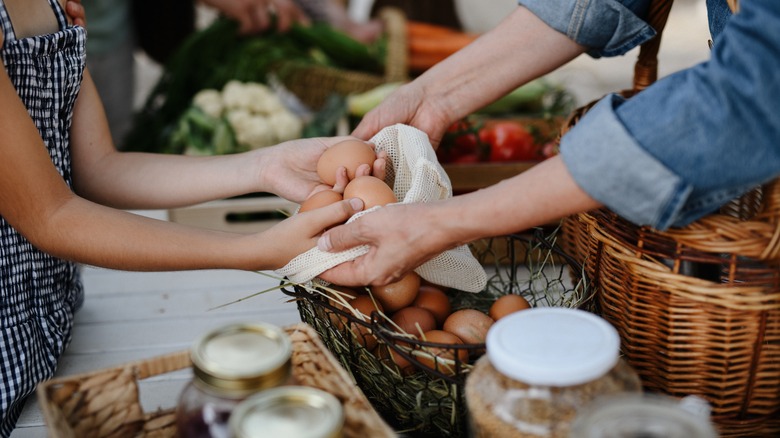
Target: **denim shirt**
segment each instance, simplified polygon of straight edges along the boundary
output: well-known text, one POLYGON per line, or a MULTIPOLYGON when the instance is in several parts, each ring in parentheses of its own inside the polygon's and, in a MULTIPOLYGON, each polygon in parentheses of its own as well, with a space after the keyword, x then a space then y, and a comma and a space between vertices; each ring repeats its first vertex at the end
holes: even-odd
MULTIPOLYGON (((732 17, 725 0, 706 0, 713 42, 710 60, 665 77, 630 99, 611 94, 598 102, 561 140, 562 158, 577 184, 591 196, 628 220, 660 229, 685 225, 709 213, 748 190, 780 176, 780 29, 780 0, 741 0, 739 12, 732 17)), ((526 7, 554 28, 589 48, 591 56, 612 56, 622 54, 655 34, 641 18, 647 8, 648 0, 519 0, 526 7)))

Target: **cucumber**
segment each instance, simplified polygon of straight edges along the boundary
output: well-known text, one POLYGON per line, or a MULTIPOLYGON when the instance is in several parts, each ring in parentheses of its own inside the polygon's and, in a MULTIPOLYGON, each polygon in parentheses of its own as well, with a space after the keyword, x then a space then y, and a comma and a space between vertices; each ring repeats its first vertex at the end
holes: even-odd
POLYGON ((479 110, 478 113, 485 114, 501 114, 521 112, 538 111, 542 110, 543 106, 543 98, 553 87, 546 81, 542 79, 537 79, 519 87, 492 103, 479 110))
POLYGON ((296 24, 291 27, 290 32, 291 36, 303 43, 320 49, 339 66, 358 69, 364 71, 372 71, 381 72, 384 64, 373 56, 368 46, 335 29, 330 25, 322 23, 316 23, 308 26, 296 24))

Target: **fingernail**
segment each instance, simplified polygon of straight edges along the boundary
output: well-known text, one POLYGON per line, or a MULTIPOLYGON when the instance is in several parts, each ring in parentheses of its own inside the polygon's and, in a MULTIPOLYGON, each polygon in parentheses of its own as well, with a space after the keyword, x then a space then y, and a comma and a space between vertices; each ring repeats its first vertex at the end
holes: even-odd
POLYGON ((329 252, 332 248, 329 236, 325 235, 319 238, 317 244, 318 249, 322 251, 329 252))
POLYGON ((363 209, 363 201, 359 198, 350 198, 349 202, 351 206, 354 210, 359 211, 363 209))

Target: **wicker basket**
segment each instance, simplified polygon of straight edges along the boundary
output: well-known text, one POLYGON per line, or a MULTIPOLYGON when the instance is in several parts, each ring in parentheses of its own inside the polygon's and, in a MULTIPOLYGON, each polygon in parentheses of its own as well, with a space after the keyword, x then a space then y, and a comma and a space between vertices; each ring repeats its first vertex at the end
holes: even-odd
MULTIPOLYGON (((38 400, 51 437, 97 438, 112 437, 153 437, 168 438, 177 436, 173 409, 163 409, 153 412, 144 412, 139 401, 139 383, 144 379, 190 367, 189 351, 179 352, 100 371, 54 379, 43 383, 37 389, 38 400)), ((347 373, 327 350, 315 331, 307 324, 298 324, 284 329, 291 337, 293 345, 293 373, 301 384, 325 390, 336 396, 343 403, 345 414, 344 437, 391 437, 396 435, 378 415, 347 373)), ((171 394, 170 404, 175 405, 178 394, 171 394)))
MULTIPOLYGON (((485 348, 485 344, 464 344, 456 346, 419 341, 398 333, 387 321, 386 317, 374 312, 370 321, 363 321, 342 307, 334 306, 328 288, 304 288, 297 285, 294 290, 282 289, 296 299, 302 320, 312 325, 319 333, 325 344, 354 378, 381 416, 397 430, 415 436, 467 436, 466 411, 464 400, 464 385, 474 359, 485 348), (417 358, 424 357, 428 348, 438 348, 455 358, 449 373, 444 367, 428 368, 417 358), (403 371, 392 360, 391 355, 398 355, 412 365, 403 371), (370 336, 378 339, 377 347, 370 351, 360 342, 370 336), (457 353, 466 351, 472 358, 469 362, 461 361, 457 353)), ((513 235, 474 242, 472 250, 490 274, 486 291, 476 294, 448 290, 453 311, 463 308, 474 308, 485 312, 498 297, 513 293, 525 297, 532 306, 582 307, 590 297, 585 281, 572 283, 568 275, 569 269, 576 269, 575 263, 553 244, 551 236, 540 233, 534 236, 513 235)))
MULTIPOLYGON (((564 221, 564 247, 580 261, 597 291, 596 311, 618 328, 625 357, 638 370, 646 390, 680 396, 695 394, 706 398, 712 406, 712 417, 722 436, 777 436, 780 432, 780 183, 775 181, 733 201, 718 213, 707 216, 688 226, 662 232, 648 227, 638 227, 604 209, 573 216, 564 221)), ((654 81, 659 37, 644 45, 635 69, 635 89, 623 93, 629 97, 654 81)), ((651 25, 662 30, 671 0, 654 1, 651 25)), ((575 112, 565 129, 571 127, 588 108, 575 112)))
POLYGON ((398 8, 386 7, 381 10, 379 15, 384 24, 387 40, 387 44, 384 75, 373 74, 359 71, 353 71, 320 65, 312 65, 289 62, 281 64, 275 72, 277 76, 286 87, 302 100, 305 104, 314 109, 320 109, 331 94, 347 95, 353 93, 365 92, 387 82, 400 82, 408 80, 406 21, 404 14, 398 8))

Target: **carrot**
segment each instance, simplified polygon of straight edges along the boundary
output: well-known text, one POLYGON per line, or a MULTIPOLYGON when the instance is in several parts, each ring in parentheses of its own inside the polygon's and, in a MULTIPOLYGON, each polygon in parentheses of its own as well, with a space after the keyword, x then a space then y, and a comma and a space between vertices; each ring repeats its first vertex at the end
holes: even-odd
POLYGON ((475 40, 478 36, 464 33, 455 33, 437 37, 415 38, 410 38, 408 41, 410 53, 446 53, 451 54, 463 48, 475 40))
POLYGON ((436 64, 447 58, 448 55, 444 54, 434 54, 414 53, 410 53, 408 60, 408 67, 410 71, 417 72, 423 72, 436 64))
POLYGON ((424 37, 434 37, 443 35, 447 35, 458 31, 456 29, 430 23, 415 21, 407 21, 407 34, 409 38, 424 37))

